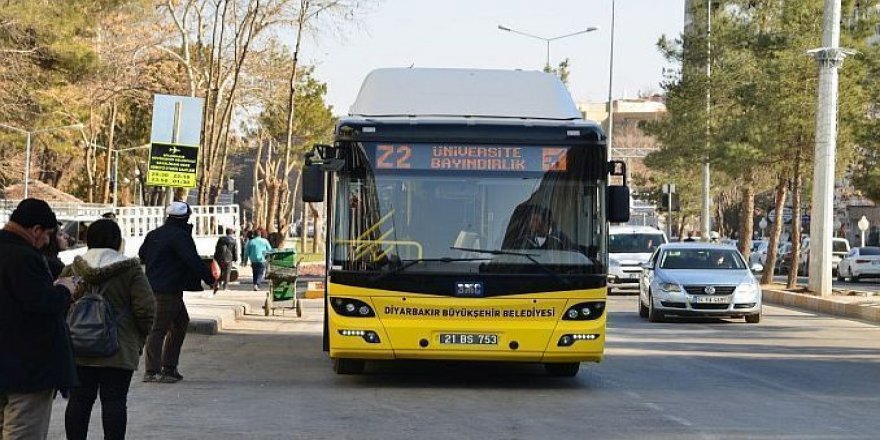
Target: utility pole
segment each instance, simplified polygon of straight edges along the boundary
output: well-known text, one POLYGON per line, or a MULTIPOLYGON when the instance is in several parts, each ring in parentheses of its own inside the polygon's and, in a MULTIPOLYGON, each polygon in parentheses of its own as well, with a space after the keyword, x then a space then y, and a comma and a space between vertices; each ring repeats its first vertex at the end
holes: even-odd
POLYGON ((847 55, 854 52, 839 48, 841 9, 841 0, 825 0, 824 6, 822 47, 808 52, 820 63, 816 123, 815 164, 811 214, 808 289, 822 296, 831 296, 832 278, 831 255, 832 249, 833 205, 837 126, 838 80, 838 71, 847 55))
MULTIPOLYGON (((607 111, 608 115, 608 120, 606 156, 606 160, 612 160, 613 142, 613 124, 614 120, 613 115, 613 99, 612 95, 613 91, 613 77, 614 55, 614 42, 615 20, 615 0, 612 0, 611 5, 611 24, 609 74, 608 99, 608 107, 607 111)), ((629 166, 627 166, 627 170, 629 170, 629 166)))
POLYGON ((701 240, 707 243, 710 239, 711 227, 711 191, 709 153, 711 145, 710 137, 711 133, 711 125, 710 121, 711 107, 711 90, 710 86, 711 74, 711 30, 712 8, 712 0, 707 0, 707 31, 706 35, 707 47, 706 72, 706 153, 702 169, 702 179, 701 234, 701 240))

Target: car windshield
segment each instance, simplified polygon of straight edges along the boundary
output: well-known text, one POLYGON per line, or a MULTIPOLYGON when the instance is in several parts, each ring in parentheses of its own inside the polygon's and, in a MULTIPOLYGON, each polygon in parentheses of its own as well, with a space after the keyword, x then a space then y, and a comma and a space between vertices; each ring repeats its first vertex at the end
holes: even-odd
POLYGON ((833 252, 844 253, 848 252, 849 250, 847 244, 847 242, 843 241, 835 240, 832 242, 833 252))
POLYGON ((865 256, 876 255, 880 255, 880 247, 862 247, 859 251, 859 255, 865 256))
POLYGON ((745 269, 745 265, 738 252, 734 249, 723 249, 696 248, 692 249, 669 249, 665 251, 661 257, 660 267, 664 269, 707 269, 730 270, 740 270, 745 269))
POLYGON ((662 234, 640 233, 635 233, 631 234, 625 233, 620 234, 613 234, 609 236, 609 253, 652 253, 659 245, 664 243, 662 234))

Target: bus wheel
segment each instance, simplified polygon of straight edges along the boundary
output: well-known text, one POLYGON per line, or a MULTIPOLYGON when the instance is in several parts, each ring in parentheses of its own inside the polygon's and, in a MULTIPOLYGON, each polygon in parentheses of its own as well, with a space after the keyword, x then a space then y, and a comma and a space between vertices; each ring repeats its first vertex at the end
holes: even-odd
POLYGON ((580 363, 573 362, 571 363, 545 363, 544 365, 547 376, 558 377, 575 377, 579 371, 580 363))
POLYGON ((363 372, 365 365, 365 361, 360 359, 336 358, 334 360, 334 370, 337 374, 344 375, 359 374, 363 372))

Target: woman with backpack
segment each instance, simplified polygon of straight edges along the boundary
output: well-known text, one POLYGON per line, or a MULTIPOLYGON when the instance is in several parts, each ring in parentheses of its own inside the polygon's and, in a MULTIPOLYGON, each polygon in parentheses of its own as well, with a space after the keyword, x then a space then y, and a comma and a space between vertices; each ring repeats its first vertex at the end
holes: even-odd
POLYGON ((113 220, 101 219, 89 226, 86 236, 88 250, 84 255, 76 257, 72 265, 65 268, 64 273, 81 278, 77 291, 73 297, 78 300, 85 296, 109 303, 111 322, 115 322, 117 350, 113 355, 83 357, 84 348, 77 349, 75 313, 78 302, 74 303, 69 319, 80 385, 72 389, 65 415, 65 428, 68 439, 86 439, 93 405, 100 394, 104 435, 106 439, 124 439, 127 423, 127 397, 132 376, 138 365, 140 354, 153 323, 155 311, 153 292, 138 259, 125 257, 119 250, 122 244, 121 230, 113 220))

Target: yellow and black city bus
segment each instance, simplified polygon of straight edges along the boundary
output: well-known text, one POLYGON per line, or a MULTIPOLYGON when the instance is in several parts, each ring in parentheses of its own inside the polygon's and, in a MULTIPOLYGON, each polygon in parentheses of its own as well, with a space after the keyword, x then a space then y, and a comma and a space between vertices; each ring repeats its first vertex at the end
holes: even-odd
MULTIPOLYGON (((360 373, 368 360, 421 359, 530 362, 543 363, 550 375, 575 376, 582 361, 599 362, 603 357, 606 324, 607 222, 627 221, 630 197, 626 186, 610 186, 605 138, 598 124, 582 120, 566 90, 553 75, 537 72, 449 69, 379 69, 369 75, 350 114, 338 123, 333 145, 319 145, 308 156, 303 172, 303 200, 311 202, 324 201, 327 214, 327 264, 324 344, 339 374, 360 373)), ((621 175, 620 163, 616 163, 612 174, 621 175)))

